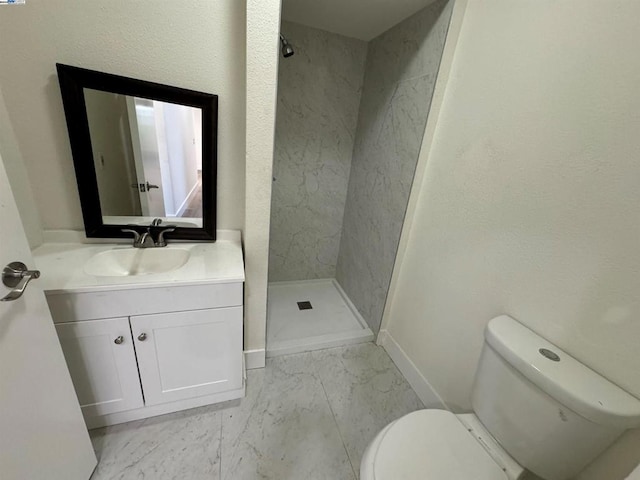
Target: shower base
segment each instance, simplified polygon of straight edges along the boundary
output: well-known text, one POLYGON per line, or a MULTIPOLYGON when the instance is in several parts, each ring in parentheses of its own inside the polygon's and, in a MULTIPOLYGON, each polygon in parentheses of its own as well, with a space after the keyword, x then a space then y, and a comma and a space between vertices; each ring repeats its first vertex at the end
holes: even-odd
POLYGON ((350 344, 373 341, 374 335, 335 279, 322 279, 286 282, 274 282, 269 284, 268 289, 267 352, 268 357, 315 350, 350 344))

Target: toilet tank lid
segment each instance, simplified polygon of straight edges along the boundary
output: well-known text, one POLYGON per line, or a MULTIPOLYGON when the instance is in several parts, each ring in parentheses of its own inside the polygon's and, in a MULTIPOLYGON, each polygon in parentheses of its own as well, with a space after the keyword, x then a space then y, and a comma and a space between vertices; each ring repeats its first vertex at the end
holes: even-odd
POLYGON ((561 404, 587 419, 597 424, 619 427, 626 429, 640 426, 640 400, 623 390, 509 316, 504 315, 491 319, 485 331, 485 338, 490 346, 513 367, 529 380, 561 404))

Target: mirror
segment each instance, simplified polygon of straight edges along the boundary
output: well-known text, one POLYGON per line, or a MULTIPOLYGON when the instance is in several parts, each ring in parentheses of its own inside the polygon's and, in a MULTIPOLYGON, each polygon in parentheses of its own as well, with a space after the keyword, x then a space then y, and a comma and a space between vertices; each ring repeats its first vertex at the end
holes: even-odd
POLYGON ((143 233, 156 217, 162 220, 161 225, 176 225, 175 231, 165 235, 169 239, 215 240, 215 204, 217 129, 217 96, 209 94, 58 64, 58 73, 87 237, 129 237, 122 228, 132 228, 143 233))

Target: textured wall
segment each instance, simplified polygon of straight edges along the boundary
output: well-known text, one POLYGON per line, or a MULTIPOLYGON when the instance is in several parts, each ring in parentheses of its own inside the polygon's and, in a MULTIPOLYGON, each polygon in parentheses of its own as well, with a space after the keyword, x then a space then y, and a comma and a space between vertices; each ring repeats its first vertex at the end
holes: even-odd
POLYGON ((274 168, 275 181, 273 185, 269 268, 269 281, 297 280, 334 277, 336 267, 358 111, 367 46, 365 42, 345 37, 289 22, 283 22, 282 30, 297 52, 291 57, 280 60, 279 71, 274 168))
POLYGON ((246 210, 243 240, 245 259, 245 308, 244 349, 250 353, 246 358, 247 368, 264 367, 266 338, 267 296, 269 231, 275 120, 280 16, 280 0, 248 0, 246 4, 247 27, 246 44, 246 86, 246 210))
MULTIPOLYGON (((398 261, 385 327, 414 365, 452 409, 469 411, 471 388, 487 322, 494 316, 506 312, 635 396, 640 397, 640 262, 638 208, 640 201, 638 153, 640 149, 640 57, 631 46, 638 44, 639 2, 623 0, 581 0, 579 9, 574 2, 511 0, 469 0, 431 148, 423 158, 426 166, 422 187, 411 192, 417 206, 405 225, 406 251, 398 261)), ((621 480, 640 461, 640 430, 633 430, 577 478, 584 480, 621 480)))
POLYGON ((182 2, 142 0, 138 1, 116 0, 101 2, 70 0, 30 0, 18 8, 3 8, 0 17, 0 42, 2 46, 2 65, 0 79, 6 107, 27 171, 44 229, 82 229, 83 225, 69 143, 55 67, 57 62, 218 94, 219 101, 218 195, 218 228, 242 228, 244 221, 245 105, 245 2, 234 0, 209 1, 193 0, 186 8, 182 2))
POLYGON ((422 10, 370 42, 367 57, 364 86, 361 102, 337 267, 337 279, 372 329, 378 331, 393 267, 405 212, 443 48, 451 12, 451 2, 440 0, 422 10))
POLYGON ((11 185, 23 226, 31 248, 36 248, 42 244, 43 238, 41 223, 22 155, 18 147, 15 134, 7 113, 0 85, 0 153, 11 185))

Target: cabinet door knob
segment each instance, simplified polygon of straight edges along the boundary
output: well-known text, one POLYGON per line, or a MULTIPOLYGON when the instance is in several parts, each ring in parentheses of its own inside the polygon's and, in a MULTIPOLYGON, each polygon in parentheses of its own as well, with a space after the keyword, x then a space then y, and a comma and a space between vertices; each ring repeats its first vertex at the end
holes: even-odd
POLYGON ((144 333, 142 333, 138 336, 138 340, 141 341, 145 341, 147 337, 147 334, 143 332, 144 333))
POLYGON ((118 336, 114 341, 115 344, 119 345, 123 343, 124 339, 124 337, 122 336, 118 336))

